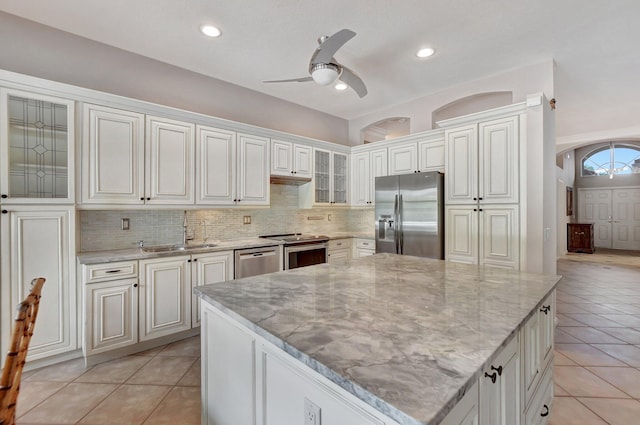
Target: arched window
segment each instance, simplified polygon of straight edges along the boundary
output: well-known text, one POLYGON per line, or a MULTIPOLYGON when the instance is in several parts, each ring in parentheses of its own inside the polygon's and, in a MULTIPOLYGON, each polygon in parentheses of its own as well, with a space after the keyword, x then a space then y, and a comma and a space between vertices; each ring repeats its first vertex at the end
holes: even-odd
POLYGON ((617 174, 627 174, 640 173, 640 147, 611 143, 607 146, 601 147, 587 154, 582 161, 582 176, 599 176, 608 175, 611 177, 617 174))

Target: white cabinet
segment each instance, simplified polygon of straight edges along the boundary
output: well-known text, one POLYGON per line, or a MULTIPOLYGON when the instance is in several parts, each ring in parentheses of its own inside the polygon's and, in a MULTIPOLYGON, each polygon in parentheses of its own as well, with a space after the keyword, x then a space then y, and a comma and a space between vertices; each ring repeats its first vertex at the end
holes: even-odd
POLYGON ((203 126, 198 126, 196 147, 197 167, 196 187, 197 197, 196 203, 200 205, 269 205, 269 176, 268 172, 269 156, 269 139, 203 126))
POLYGON ((462 398, 448 414, 440 424, 443 425, 479 425, 479 405, 478 407, 479 395, 478 384, 476 382, 469 388, 462 398))
POLYGON ((284 176, 292 176, 302 178, 312 178, 312 148, 308 146, 272 139, 271 142, 271 175, 284 176))
POLYGON ((143 341, 171 334, 191 328, 191 307, 192 299, 190 274, 191 270, 189 266, 190 256, 180 256, 143 260, 139 262, 140 272, 139 283, 140 287, 139 302, 139 340, 143 341))
POLYGON ((348 179, 348 155, 323 149, 314 148, 313 152, 314 156, 314 175, 311 185, 304 185, 300 186, 299 197, 299 204, 300 208, 309 208, 313 206, 347 205, 348 199, 347 187, 348 179))
POLYGON ((345 238, 343 239, 337 239, 328 241, 327 258, 327 262, 331 264, 347 264, 351 259, 351 238, 345 238))
POLYGON ((195 125, 160 117, 146 116, 146 150, 145 155, 146 161, 145 195, 147 204, 194 204, 194 139, 195 125))
POLYGON ((142 114, 94 105, 84 105, 84 132, 82 178, 82 203, 90 204, 194 204, 194 125, 165 118, 146 116, 146 141, 145 137, 145 116, 142 114))
POLYGON ((410 174, 410 173, 434 171, 443 171, 445 163, 444 139, 442 137, 441 133, 433 135, 427 139, 402 143, 388 148, 389 162, 389 175, 410 174))
MULTIPOLYGON (((223 252, 205 253, 191 256, 191 282, 193 287, 211 284, 225 281, 233 279, 234 262, 233 251, 221 251, 223 252)), ((191 318, 192 327, 200 326, 201 316, 199 298, 192 294, 192 320, 191 318)))
POLYGON ((539 385, 542 377, 547 369, 552 368, 552 363, 554 343, 553 337, 555 314, 555 290, 542 302, 540 307, 525 324, 522 331, 523 339, 522 345, 524 398, 525 407, 529 406, 536 393, 542 385, 539 385))
POLYGON ((517 334, 507 346, 502 349, 498 355, 481 373, 479 384, 480 406, 480 425, 520 425, 522 412, 520 408, 521 396, 521 374, 519 338, 517 334))
POLYGON ((84 331, 83 352, 85 357, 138 343, 138 261, 126 261, 92 265, 85 265, 82 268, 84 297, 84 331))
POLYGON ((451 129, 446 131, 447 157, 446 180, 447 204, 461 204, 478 202, 495 203, 517 203, 519 199, 519 120, 518 116, 514 116, 451 129))
POLYGON ((71 206, 22 206, 4 205, 0 216, 1 226, 2 272, 0 305, 1 317, 2 352, 6 352, 16 307, 30 292, 30 283, 33 278, 42 277, 46 279, 42 293, 42 300, 39 307, 38 322, 29 348, 28 359, 33 360, 64 353, 77 349, 77 300, 75 280, 75 208, 71 206))
POLYGON ((353 252, 353 258, 360 258, 371 255, 375 254, 375 240, 369 239, 355 239, 353 246, 354 247, 353 252))
POLYGON ((0 192, 3 204, 73 204, 75 188, 74 159, 75 146, 74 139, 75 131, 74 122, 75 110, 73 101, 34 93, 1 88, 0 93, 0 192))
POLYGON ((375 202, 375 178, 381 176, 386 176, 388 168, 387 148, 383 149, 377 149, 372 151, 360 152, 352 154, 351 159, 351 205, 373 205, 375 202))

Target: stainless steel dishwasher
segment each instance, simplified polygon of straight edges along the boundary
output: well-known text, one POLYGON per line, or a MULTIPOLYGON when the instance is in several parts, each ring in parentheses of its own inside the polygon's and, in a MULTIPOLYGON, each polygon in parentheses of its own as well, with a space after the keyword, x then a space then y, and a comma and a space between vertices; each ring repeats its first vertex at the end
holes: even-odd
POLYGON ((251 248, 235 250, 235 279, 269 273, 280 271, 281 258, 280 260, 280 246, 270 246, 268 247, 251 248))

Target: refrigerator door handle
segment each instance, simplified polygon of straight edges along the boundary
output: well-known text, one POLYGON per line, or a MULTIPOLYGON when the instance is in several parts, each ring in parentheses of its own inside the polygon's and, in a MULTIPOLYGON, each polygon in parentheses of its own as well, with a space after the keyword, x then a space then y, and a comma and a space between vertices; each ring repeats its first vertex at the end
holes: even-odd
POLYGON ((399 195, 398 210, 398 230, 399 248, 398 252, 399 254, 403 254, 403 201, 403 195, 401 194, 399 195))
POLYGON ((394 229, 394 237, 395 249, 397 255, 399 252, 399 235, 398 231, 399 215, 399 195, 397 194, 395 195, 394 208, 394 219, 393 223, 394 229))

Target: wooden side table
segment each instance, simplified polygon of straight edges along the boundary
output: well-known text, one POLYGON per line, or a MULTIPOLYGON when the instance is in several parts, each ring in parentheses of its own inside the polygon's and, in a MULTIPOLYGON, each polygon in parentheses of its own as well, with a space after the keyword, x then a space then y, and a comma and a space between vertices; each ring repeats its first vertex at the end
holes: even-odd
POLYGON ((594 223, 567 223, 567 248, 568 252, 579 252, 592 254, 595 250, 594 241, 594 223))

